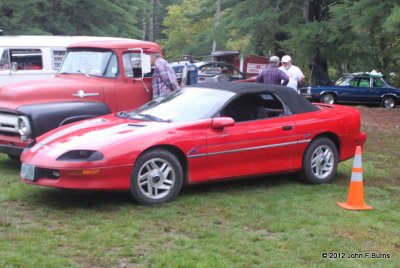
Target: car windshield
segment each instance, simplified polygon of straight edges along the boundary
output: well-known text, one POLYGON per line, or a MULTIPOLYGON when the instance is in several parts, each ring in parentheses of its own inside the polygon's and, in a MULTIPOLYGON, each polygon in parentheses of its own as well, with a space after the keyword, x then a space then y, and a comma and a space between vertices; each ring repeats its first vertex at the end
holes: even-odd
POLYGON ((177 91, 176 91, 164 98, 157 99, 149 102, 138 109, 130 112, 126 112, 118 113, 117 116, 130 118, 134 119, 155 121, 172 122, 192 121, 209 118, 232 97, 236 94, 230 91, 202 88, 186 87, 177 91))
POLYGON ((90 50, 72 50, 67 53, 60 69, 59 73, 66 74, 83 74, 88 76, 111 77, 117 77, 119 73, 117 59, 114 53, 110 51, 90 50))
POLYGON ((340 86, 344 86, 349 85, 349 81, 353 78, 348 76, 342 76, 344 77, 340 77, 335 83, 335 85, 340 86))

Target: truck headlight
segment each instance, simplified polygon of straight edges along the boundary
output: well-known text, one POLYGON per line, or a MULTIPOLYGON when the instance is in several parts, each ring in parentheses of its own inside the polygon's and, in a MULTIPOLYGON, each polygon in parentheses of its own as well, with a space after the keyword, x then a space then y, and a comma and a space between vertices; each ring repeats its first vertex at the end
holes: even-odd
POLYGON ((26 116, 20 116, 18 119, 18 130, 21 136, 21 140, 25 142, 26 141, 30 138, 30 136, 32 133, 31 126, 29 120, 26 116))

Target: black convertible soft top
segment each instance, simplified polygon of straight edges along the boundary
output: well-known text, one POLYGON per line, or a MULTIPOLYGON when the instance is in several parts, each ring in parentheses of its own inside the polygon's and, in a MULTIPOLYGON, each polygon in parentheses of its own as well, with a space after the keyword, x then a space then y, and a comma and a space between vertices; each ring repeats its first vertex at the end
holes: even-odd
POLYGON ((196 87, 212 89, 225 90, 233 92, 239 95, 249 93, 258 93, 265 92, 275 94, 287 105, 292 113, 295 114, 316 111, 320 109, 314 105, 307 100, 296 92, 291 88, 283 86, 274 85, 252 82, 226 82, 214 83, 210 82, 208 83, 202 83, 191 86, 192 87, 196 87))

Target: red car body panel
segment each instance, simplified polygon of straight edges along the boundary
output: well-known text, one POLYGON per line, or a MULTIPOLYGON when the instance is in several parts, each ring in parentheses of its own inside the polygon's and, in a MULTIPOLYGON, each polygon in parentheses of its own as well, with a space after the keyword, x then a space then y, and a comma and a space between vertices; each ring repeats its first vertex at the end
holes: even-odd
POLYGON ((187 182, 188 184, 210 181, 269 174, 294 172, 301 170, 304 152, 310 142, 318 135, 330 136, 337 144, 340 160, 342 161, 353 157, 356 146, 363 146, 367 136, 360 131, 359 112, 352 108, 336 105, 321 105, 321 110, 312 112, 239 123, 233 126, 219 129, 211 128, 213 118, 190 122, 150 122, 119 118, 111 115, 72 124, 52 131, 40 137, 34 147, 24 151, 21 160, 37 167, 60 170, 60 179, 39 178, 34 181, 23 180, 27 183, 51 187, 98 190, 128 190, 130 186, 130 177, 135 162, 142 153, 153 148, 169 148, 184 159, 187 182), (67 162, 54 160, 60 155, 68 151, 81 149, 101 151, 105 157, 101 160, 92 162, 67 162), (76 175, 77 171, 94 171, 95 175, 76 175))

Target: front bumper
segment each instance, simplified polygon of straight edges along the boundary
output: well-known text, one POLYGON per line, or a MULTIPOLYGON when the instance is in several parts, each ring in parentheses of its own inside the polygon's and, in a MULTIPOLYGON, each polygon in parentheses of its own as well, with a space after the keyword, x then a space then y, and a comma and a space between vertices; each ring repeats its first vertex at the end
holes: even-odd
POLYGON ((19 157, 24 149, 24 147, 19 147, 11 145, 8 145, 0 144, 0 153, 4 153, 11 156, 17 156, 19 157))

